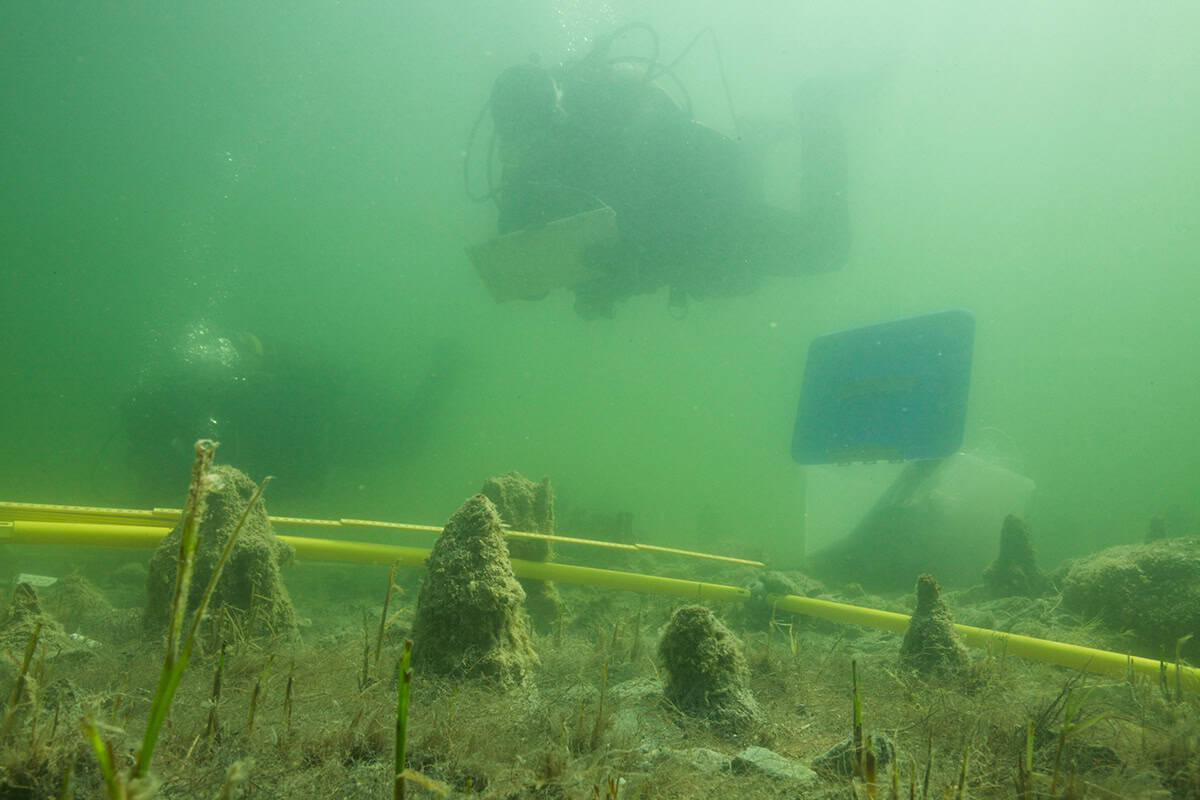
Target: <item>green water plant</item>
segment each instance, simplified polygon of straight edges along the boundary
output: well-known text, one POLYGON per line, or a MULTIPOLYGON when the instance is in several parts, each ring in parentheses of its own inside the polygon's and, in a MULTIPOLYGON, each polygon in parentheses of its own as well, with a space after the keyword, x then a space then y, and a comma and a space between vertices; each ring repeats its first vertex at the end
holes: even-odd
POLYGON ((631 627, 631 642, 629 662, 635 665, 641 654, 641 645, 642 609, 639 608, 632 620, 631 627))
POLYGON ((1175 659, 1175 672, 1174 701, 1177 705, 1183 701, 1182 660, 1182 649, 1187 642, 1193 638, 1194 634, 1190 633, 1176 640, 1175 659))
POLYGON ((283 706, 283 713, 282 726, 285 732, 291 732, 293 709, 293 695, 295 664, 294 659, 289 669, 288 677, 286 682, 283 706))
POLYGON ((970 744, 968 741, 964 746, 955 796, 955 800, 965 800, 966 794, 965 795, 969 758, 969 752, 970 744))
POLYGON ((853 731, 852 736, 853 757, 852 770, 853 777, 859 778, 863 777, 863 765, 864 751, 862 709, 858 686, 857 663, 853 658, 851 662, 852 670, 853 731))
POLYGON ((869 800, 874 800, 877 793, 877 758, 873 748, 873 739, 872 735, 867 735, 862 760, 862 777, 869 800))
POLYGON ((564 633, 566 618, 566 610, 565 605, 560 599, 555 605, 555 616, 553 624, 553 645, 557 649, 562 647, 564 640, 564 633))
POLYGON ((26 647, 5 711, 3 721, 0 725, 0 744, 6 741, 15 725, 25 692, 30 664, 41 633, 42 623, 38 622, 26 643, 26 647))
POLYGON ((81 722, 83 732, 95 755, 105 781, 106 794, 112 800, 153 796, 155 786, 150 770, 154 750, 174 696, 191 655, 199 629, 219 580, 249 513, 259 500, 270 479, 266 478, 256 489, 224 547, 185 634, 184 626, 199 537, 199 528, 205 512, 207 496, 213 482, 209 472, 217 443, 210 440, 198 440, 195 445, 195 453, 187 501, 184 511, 164 663, 153 695, 141 746, 131 769, 118 769, 111 741, 102 738, 99 725, 87 714, 81 722))
POLYGON ((265 688, 274 659, 274 655, 269 656, 252 692, 246 734, 247 738, 251 737, 253 733, 257 710, 260 702, 265 692, 265 688))
POLYGON ((1099 712, 1085 719, 1080 720, 1080 710, 1091 693, 1092 689, 1088 689, 1084 694, 1082 699, 1072 703, 1074 686, 1068 685, 1063 706, 1063 718, 1059 730, 1059 734, 1050 786, 1050 794, 1055 797, 1058 784, 1064 755, 1067 749, 1068 741, 1086 729, 1108 718, 1110 714, 1106 711, 1099 712))
POLYGON ((1027 723, 1024 747, 1018 758, 1018 769, 1014 781, 1018 800, 1034 800, 1035 794, 1032 764, 1034 745, 1034 722, 1030 719, 1027 723))
POLYGON ((589 746, 592 751, 599 749, 604 734, 608 726, 608 721, 605 715, 604 705, 608 668, 608 660, 606 659, 602 667, 599 695, 596 716, 589 742, 589 746))
POLYGON ((69 762, 64 768, 62 780, 60 784, 59 800, 71 800, 74 796, 74 785, 73 781, 74 771, 74 764, 69 762))
POLYGON ((216 736, 218 729, 218 710, 220 702, 222 686, 222 680, 225 663, 226 645, 222 643, 214 676, 210 700, 210 706, 205 735, 206 739, 210 741, 216 736))
POLYGON ((922 783, 922 787, 921 796, 922 800, 928 797, 929 786, 931 777, 933 759, 932 752, 932 730, 927 733, 925 766, 922 783))
POLYGON ((395 576, 397 568, 399 562, 393 562, 390 568, 387 580, 387 587, 385 593, 378 631, 375 650, 374 660, 377 667, 383 646, 383 640, 388 619, 388 608, 393 588, 395 588, 395 576))
POLYGON ((411 687, 412 673, 410 665, 413 642, 407 638, 404 643, 404 649, 398 667, 398 686, 394 760, 394 800, 404 800, 406 793, 405 761, 407 734, 407 721, 411 687))

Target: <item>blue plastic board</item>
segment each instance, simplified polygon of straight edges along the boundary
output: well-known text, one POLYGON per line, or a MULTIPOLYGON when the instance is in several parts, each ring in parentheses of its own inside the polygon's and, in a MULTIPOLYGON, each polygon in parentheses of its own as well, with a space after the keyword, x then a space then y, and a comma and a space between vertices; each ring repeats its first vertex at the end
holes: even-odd
POLYGON ((961 447, 966 416, 974 333, 974 316, 966 310, 948 310, 856 329, 827 334, 814 340, 809 349, 792 447, 793 459, 802 464, 815 464, 932 459, 949 456, 961 447))

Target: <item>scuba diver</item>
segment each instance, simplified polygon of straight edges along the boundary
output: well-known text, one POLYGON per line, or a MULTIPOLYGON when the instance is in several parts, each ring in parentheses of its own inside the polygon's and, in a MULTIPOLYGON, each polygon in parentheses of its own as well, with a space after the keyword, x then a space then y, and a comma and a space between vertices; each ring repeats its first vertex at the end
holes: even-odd
POLYGON ((322 486, 334 444, 330 428, 331 410, 340 398, 340 388, 324 369, 314 369, 301 358, 283 355, 251 333, 222 331, 203 320, 188 325, 179 337, 144 365, 136 388, 121 404, 121 427, 126 440, 126 459, 144 499, 160 505, 178 505, 183 499, 193 443, 202 437, 219 441, 218 459, 241 469, 257 481, 268 474, 280 476, 270 493, 287 497, 316 493, 322 486))
POLYGON ((741 136, 734 140, 694 120, 686 90, 672 69, 700 39, 700 33, 670 65, 659 62, 656 36, 648 26, 632 23, 603 38, 581 60, 550 71, 535 60, 506 69, 495 81, 488 104, 496 133, 488 158, 490 184, 492 151, 497 150, 502 170, 500 182, 484 195, 498 207, 498 238, 468 251, 495 299, 538 299, 551 289, 567 285, 574 291, 576 310, 585 318, 612 317, 616 301, 668 287, 671 308, 685 309, 688 299, 749 293, 769 276, 790 276, 840 268, 846 257, 849 240, 844 143, 832 93, 818 89, 796 92, 797 117, 788 134, 798 134, 802 148, 801 205, 791 210, 770 206, 763 198, 763 155, 770 142, 741 136), (649 32, 653 48, 648 57, 612 56, 613 41, 634 28, 649 32), (658 84, 673 82, 679 103, 658 84))
POLYGON ((453 388, 461 360, 457 346, 448 342, 435 342, 429 368, 412 386, 399 387, 338 360, 337 364, 291 348, 276 346, 250 333, 224 331, 206 321, 193 322, 146 363, 135 387, 119 408, 128 466, 137 480, 140 502, 173 507, 183 503, 195 440, 205 437, 220 442, 217 459, 241 469, 257 481, 269 474, 275 476, 270 492, 273 499, 292 504, 312 498, 321 491, 331 470, 343 465, 363 466, 415 453, 434 428, 434 421, 453 388))

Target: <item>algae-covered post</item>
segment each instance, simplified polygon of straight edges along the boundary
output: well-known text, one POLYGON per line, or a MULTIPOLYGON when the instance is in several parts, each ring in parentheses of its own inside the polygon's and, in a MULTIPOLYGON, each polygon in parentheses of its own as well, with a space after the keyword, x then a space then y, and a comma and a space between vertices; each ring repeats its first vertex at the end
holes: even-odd
POLYGON ((998 557, 983 571, 983 580, 990 596, 996 598, 1015 596, 1040 597, 1052 591, 1053 587, 1050 580, 1042 572, 1036 564, 1030 528, 1023 519, 1010 514, 1005 519, 1002 526, 998 557))
POLYGON ((664 693, 667 699, 686 714, 708 720, 720 727, 735 731, 742 731, 753 727, 763 720, 762 711, 749 689, 747 664, 734 635, 707 607, 692 605, 676 609, 659 642, 659 654, 666 671, 664 693))
POLYGON ((900 667, 915 671, 924 677, 951 677, 961 674, 969 664, 968 652, 955 630, 951 615, 940 595, 940 588, 932 575, 922 574, 918 579, 916 588, 917 603, 900 649, 900 667))
POLYGON ((540 661, 532 646, 523 605, 525 593, 514 576, 498 512, 492 502, 480 493, 467 500, 448 521, 427 560, 427 574, 419 593, 412 633, 413 642, 412 665, 430 674, 453 678, 482 677, 505 687, 521 684, 540 661))
MULTIPOLYGON (((504 524, 517 531, 550 535, 555 533, 554 495, 549 477, 537 482, 527 479, 516 471, 487 479, 480 491, 494 503, 504 524)), ((526 594, 525 604, 536 630, 543 634, 551 632, 558 617, 562 601, 556 586, 550 581, 523 578, 518 579, 526 594)), ((519 559, 542 562, 552 561, 554 556, 552 541, 540 538, 518 538, 509 536, 508 543, 510 557, 519 559)))
MULTIPOLYGON (((185 602, 189 613, 194 611, 226 545, 244 513, 245 520, 211 598, 212 611, 230 613, 250 636, 296 640, 298 628, 291 600, 282 579, 281 568, 292 560, 293 548, 277 537, 270 523, 264 503, 260 499, 247 508, 257 489, 254 481, 240 471, 228 465, 217 465, 207 471, 206 509, 199 527, 193 579, 185 602)), ((148 634, 158 633, 166 626, 182 529, 181 523, 162 541, 152 557, 147 584, 148 598, 142 625, 148 634)))

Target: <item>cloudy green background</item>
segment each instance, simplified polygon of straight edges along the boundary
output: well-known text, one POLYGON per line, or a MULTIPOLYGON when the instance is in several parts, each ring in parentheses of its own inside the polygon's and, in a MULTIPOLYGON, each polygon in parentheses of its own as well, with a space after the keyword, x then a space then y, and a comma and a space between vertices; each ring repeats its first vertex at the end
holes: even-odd
MULTIPOLYGON (((1030 516, 1048 559, 1141 537, 1151 514, 1197 512, 1200 163, 1200 5, 1184 2, 951 3, 375 2, 8 2, 0 12, 0 368, 0 498, 45 502, 139 504, 121 454, 117 410, 153 343, 197 317, 314 349, 402 393, 425 368, 436 341, 454 339, 466 353, 459 381, 415 456, 369 469, 340 465, 322 494, 275 513, 441 521, 488 475, 511 469, 553 477, 564 503, 631 510, 644 537, 688 545, 705 525, 780 552, 801 530, 803 475, 787 454, 805 349, 815 334, 953 305, 973 309, 979 322, 967 444, 1023 472, 1039 485, 1030 516), (654 24, 670 59, 705 25, 718 32, 735 106, 745 118, 786 118, 792 88, 810 76, 878 76, 876 90, 845 105, 854 241, 852 260, 841 273, 776 283, 754 296, 694 304, 684 319, 671 318, 663 294, 626 302, 611 323, 577 320, 565 294, 534 304, 494 305, 472 272, 462 248, 489 235, 494 212, 464 197, 460 167, 469 129, 498 70, 537 51, 549 63, 578 53, 590 35, 630 20, 654 24)), ((681 67, 702 119, 721 128, 729 123, 712 49, 701 45, 681 67)), ((378 426, 403 423, 378 406, 378 426)))

